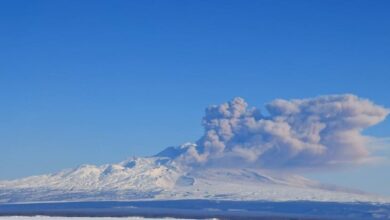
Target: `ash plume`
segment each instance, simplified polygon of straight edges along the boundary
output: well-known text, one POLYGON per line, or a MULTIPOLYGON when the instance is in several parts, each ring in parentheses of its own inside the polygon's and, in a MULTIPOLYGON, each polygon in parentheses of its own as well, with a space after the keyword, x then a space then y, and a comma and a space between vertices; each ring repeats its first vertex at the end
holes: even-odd
POLYGON ((175 160, 185 164, 200 166, 250 166, 270 169, 275 168, 301 168, 339 166, 358 163, 371 159, 370 152, 366 146, 370 138, 362 134, 363 130, 384 120, 389 113, 389 110, 370 101, 350 94, 330 95, 306 99, 295 99, 291 100, 277 99, 266 105, 267 114, 261 113, 259 109, 250 106, 241 98, 235 98, 231 101, 220 105, 214 105, 207 108, 203 120, 204 134, 194 145, 188 146, 178 154, 175 160))

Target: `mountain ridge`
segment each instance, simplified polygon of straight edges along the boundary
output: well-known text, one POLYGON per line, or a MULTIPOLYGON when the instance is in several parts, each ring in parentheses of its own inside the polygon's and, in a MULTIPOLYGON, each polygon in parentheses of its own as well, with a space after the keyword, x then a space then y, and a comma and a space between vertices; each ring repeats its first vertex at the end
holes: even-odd
POLYGON ((133 157, 119 163, 98 166, 85 164, 72 169, 63 170, 56 173, 29 177, 7 181, 0 181, 0 202, 6 203, 11 202, 61 201, 123 200, 194 199, 253 200, 288 201, 299 200, 322 201, 360 202, 373 202, 388 203, 390 199, 325 185, 298 175, 288 175, 275 172, 251 168, 240 168, 202 167, 190 168, 181 166, 175 159, 177 151, 185 151, 189 144, 175 148, 167 148, 155 156, 147 157, 133 157))

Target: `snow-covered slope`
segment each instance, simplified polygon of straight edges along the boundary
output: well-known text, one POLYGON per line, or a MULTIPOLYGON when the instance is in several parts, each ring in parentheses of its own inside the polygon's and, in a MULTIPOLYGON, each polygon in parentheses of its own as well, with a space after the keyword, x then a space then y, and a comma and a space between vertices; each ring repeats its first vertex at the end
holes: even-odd
POLYGON ((171 148, 153 157, 132 158, 117 164, 101 165, 103 166, 83 165, 74 169, 65 170, 54 174, 36 176, 10 181, 0 181, 0 202, 62 201, 109 200, 169 199, 215 199, 238 200, 269 200, 276 201, 299 200, 328 201, 337 201, 350 202, 354 201, 377 202, 389 202, 390 200, 371 195, 337 189, 333 187, 327 187, 300 176, 281 174, 254 169, 214 168, 203 168, 189 169, 178 166, 170 153, 175 153, 175 149, 171 148))

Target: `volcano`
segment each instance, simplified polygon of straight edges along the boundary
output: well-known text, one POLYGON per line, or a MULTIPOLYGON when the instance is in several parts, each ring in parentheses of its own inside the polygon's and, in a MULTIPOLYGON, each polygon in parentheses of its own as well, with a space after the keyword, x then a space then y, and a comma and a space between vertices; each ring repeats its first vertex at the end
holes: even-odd
POLYGON ((225 200, 246 201, 250 200, 281 201, 326 201, 349 202, 378 202, 382 203, 389 202, 389 199, 378 196, 334 186, 325 185, 298 175, 281 172, 253 168, 189 167, 182 166, 174 159, 178 152, 184 151, 194 145, 189 144, 178 147, 169 147, 155 156, 147 157, 134 157, 116 164, 108 164, 99 166, 91 165, 82 165, 73 169, 68 169, 52 174, 33 176, 21 179, 0 182, 0 202, 6 203, 23 202, 64 201, 108 201, 147 200, 172 200, 195 199, 225 200))

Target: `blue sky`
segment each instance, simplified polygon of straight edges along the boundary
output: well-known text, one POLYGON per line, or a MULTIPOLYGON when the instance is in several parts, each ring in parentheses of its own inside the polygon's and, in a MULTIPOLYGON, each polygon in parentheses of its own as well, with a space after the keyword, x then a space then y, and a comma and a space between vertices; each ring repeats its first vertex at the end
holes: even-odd
MULTIPOLYGON (((133 155, 142 156, 151 155, 166 147, 196 140, 202 135, 201 118, 207 105, 221 103, 238 96, 243 97, 250 104, 264 109, 263 105, 277 98, 302 98, 328 94, 353 93, 390 108, 389 90, 390 76, 390 3, 386 1, 112 1, 15 1, 0 2, 0 179, 9 179, 55 171, 85 163, 100 164, 119 161, 133 155)), ((390 182, 389 163, 309 175, 324 181, 390 195, 390 190, 385 184, 390 182)), ((366 134, 390 138, 390 119, 368 130, 366 134)), ((390 153, 386 146, 379 151, 380 155, 390 157, 390 153)))

